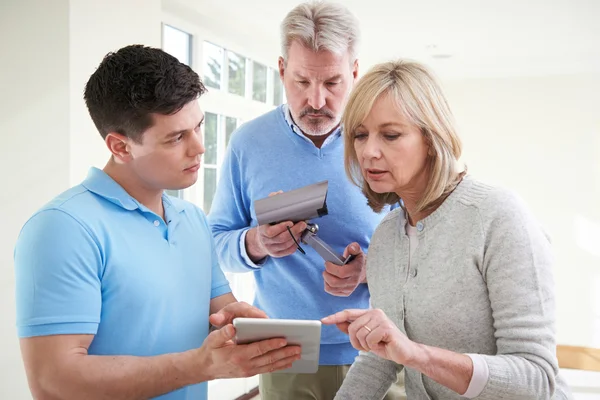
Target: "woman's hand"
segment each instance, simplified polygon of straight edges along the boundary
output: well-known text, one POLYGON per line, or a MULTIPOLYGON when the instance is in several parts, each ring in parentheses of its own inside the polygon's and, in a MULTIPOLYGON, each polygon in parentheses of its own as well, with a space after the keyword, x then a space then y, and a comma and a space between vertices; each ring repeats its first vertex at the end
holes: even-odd
POLYGON ((336 324, 338 328, 349 335, 353 347, 359 350, 372 352, 378 356, 416 370, 461 395, 467 391, 473 374, 473 362, 469 356, 451 351, 413 342, 400 331, 381 309, 366 310, 348 309, 322 319, 322 324, 336 324))
POLYGON ((348 309, 321 319, 323 324, 336 324, 339 329, 349 335, 351 343, 354 348, 363 351, 371 352, 383 358, 405 365, 410 364, 412 360, 416 357, 419 351, 419 345, 407 338, 385 314, 382 310, 378 309, 365 310, 353 309, 348 309))

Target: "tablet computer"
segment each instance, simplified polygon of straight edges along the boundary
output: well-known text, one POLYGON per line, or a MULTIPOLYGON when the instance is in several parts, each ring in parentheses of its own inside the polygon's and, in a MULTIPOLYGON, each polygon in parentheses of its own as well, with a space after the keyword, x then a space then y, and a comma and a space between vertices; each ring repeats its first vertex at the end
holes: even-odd
POLYGON ((235 342, 239 344, 246 344, 267 339, 276 338, 285 338, 289 344, 301 346, 301 358, 293 363, 291 368, 273 372, 276 373, 316 373, 318 369, 319 363, 321 328, 321 322, 317 320, 263 319, 265 318, 235 318, 233 324, 236 330, 235 342))

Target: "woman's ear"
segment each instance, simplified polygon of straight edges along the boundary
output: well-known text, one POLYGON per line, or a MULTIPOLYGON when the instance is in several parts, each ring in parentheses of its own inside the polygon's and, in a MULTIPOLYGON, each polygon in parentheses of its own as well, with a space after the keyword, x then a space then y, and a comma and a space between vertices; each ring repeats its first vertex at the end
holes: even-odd
POLYGON ((434 151, 433 146, 429 145, 428 148, 428 156, 433 157, 436 155, 435 150, 434 151))
POLYGON ((423 128, 422 132, 425 143, 425 144, 428 148, 427 154, 430 158, 436 155, 433 142, 431 137, 432 137, 430 132, 428 130, 424 129, 423 128))

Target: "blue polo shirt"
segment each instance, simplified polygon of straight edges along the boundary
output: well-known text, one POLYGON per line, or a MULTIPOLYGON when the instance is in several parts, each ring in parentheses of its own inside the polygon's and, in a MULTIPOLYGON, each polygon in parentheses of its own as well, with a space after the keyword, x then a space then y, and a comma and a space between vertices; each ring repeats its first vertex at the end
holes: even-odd
MULTIPOLYGON (((101 170, 92 167, 86 181, 58 196, 29 219, 20 233, 15 250, 17 323, 19 337, 27 337, 60 334, 95 334, 88 353, 95 355, 120 355, 151 356, 189 350, 201 346, 208 333, 210 299, 230 292, 229 285, 218 264, 210 229, 203 212, 190 203, 163 195, 166 221, 130 196, 122 187, 101 170)), ((207 384, 203 383, 175 391, 158 398, 171 400, 207 398, 207 384)))

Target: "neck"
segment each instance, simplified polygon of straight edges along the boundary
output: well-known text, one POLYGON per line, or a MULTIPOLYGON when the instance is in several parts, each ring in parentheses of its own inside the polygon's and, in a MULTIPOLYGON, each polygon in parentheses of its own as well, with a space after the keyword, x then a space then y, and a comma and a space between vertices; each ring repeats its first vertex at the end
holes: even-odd
POLYGON ((407 215, 407 219, 411 226, 415 226, 417 222, 429 216, 437 207, 430 208, 418 211, 417 209, 417 205, 424 196, 429 178, 429 174, 423 173, 407 185, 407 186, 398 190, 397 193, 404 203, 404 208, 407 215))
POLYGON ((408 221, 411 226, 415 226, 417 222, 425 218, 435 211, 437 207, 433 208, 429 208, 425 210, 417 211, 417 204, 421 197, 421 196, 409 192, 401 195, 400 196, 403 201, 404 205, 405 213, 406 211, 408 221))
POLYGON ((106 165, 103 170, 108 175, 116 182, 132 197, 152 211, 164 219, 164 209, 162 199, 163 190, 158 190, 154 188, 149 188, 142 183, 137 175, 132 172, 125 164, 118 164, 111 158, 106 165))
POLYGON ((310 135, 303 132, 305 136, 309 138, 314 144, 317 148, 321 148, 324 142, 331 134, 337 127, 328 133, 324 135, 316 136, 310 135))
POLYGON ((421 180, 422 184, 420 186, 421 189, 411 189, 399 191, 397 193, 399 197, 403 200, 405 209, 409 223, 413 226, 415 226, 417 222, 427 217, 437 210, 450 194, 462 180, 462 179, 466 174, 466 170, 457 175, 454 186, 451 190, 432 202, 425 210, 417 211, 417 204, 424 194, 428 177, 427 180, 421 180))

